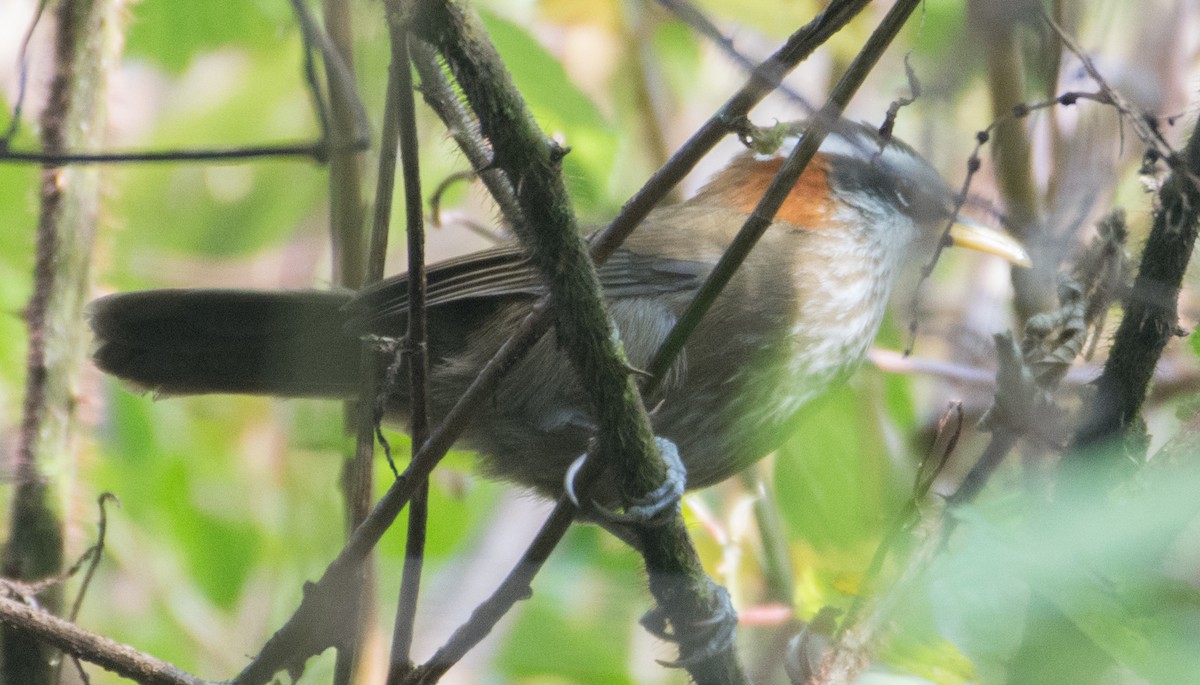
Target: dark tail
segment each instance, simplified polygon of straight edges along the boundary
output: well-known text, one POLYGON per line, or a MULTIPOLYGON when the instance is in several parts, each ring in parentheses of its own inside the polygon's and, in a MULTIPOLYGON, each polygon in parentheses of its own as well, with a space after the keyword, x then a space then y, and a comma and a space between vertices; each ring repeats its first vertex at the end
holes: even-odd
POLYGON ((93 358, 101 369, 146 390, 166 394, 236 393, 288 396, 345 396, 354 392, 360 370, 360 341, 343 329, 347 318, 342 307, 351 299, 349 294, 313 291, 157 290, 105 296, 89 306, 90 324, 97 340, 93 358))

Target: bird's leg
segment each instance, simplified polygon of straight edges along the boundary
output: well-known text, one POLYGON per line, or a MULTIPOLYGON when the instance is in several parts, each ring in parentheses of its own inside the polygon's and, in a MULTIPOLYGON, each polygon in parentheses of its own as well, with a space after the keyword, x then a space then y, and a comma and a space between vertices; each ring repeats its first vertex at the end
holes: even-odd
MULTIPOLYGON (((587 507, 589 514, 593 512, 598 515, 598 520, 603 523, 631 525, 662 525, 678 510, 686 485, 686 469, 673 442, 661 437, 655 437, 661 456, 667 467, 667 473, 663 483, 656 489, 626 503, 623 512, 613 511, 594 501, 587 507)), ((564 481, 564 491, 575 505, 582 508, 575 490, 575 478, 587 458, 587 452, 568 467, 564 481)))
MULTIPOLYGON (((672 662, 660 661, 664 666, 679 668, 687 667, 711 657, 729 648, 736 637, 737 616, 727 591, 710 579, 706 579, 714 602, 709 616, 680 625, 673 624, 661 604, 645 614, 639 621, 647 631, 660 639, 679 644, 681 658, 672 662)), ((686 484, 686 469, 673 442, 661 437, 655 437, 662 457, 667 466, 667 474, 662 485, 646 495, 626 504, 624 512, 615 512, 593 501, 587 509, 590 518, 640 553, 645 552, 639 528, 666 524, 678 510, 686 484)), ((574 481, 586 459, 586 453, 574 462, 565 475, 564 490, 569 498, 579 507, 574 481)))
POLYGON ((662 640, 679 644, 681 657, 674 661, 657 660, 661 665, 672 668, 686 668, 731 648, 735 638, 738 619, 727 589, 707 578, 715 606, 708 617, 693 621, 683 626, 673 625, 661 604, 643 615, 639 622, 648 632, 662 640))

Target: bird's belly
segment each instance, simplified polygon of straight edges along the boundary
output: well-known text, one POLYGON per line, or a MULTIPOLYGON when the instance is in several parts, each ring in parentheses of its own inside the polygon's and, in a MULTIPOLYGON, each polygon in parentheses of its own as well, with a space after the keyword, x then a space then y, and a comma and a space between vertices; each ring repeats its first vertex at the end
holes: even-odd
POLYGON ((754 348, 733 346, 724 357, 711 358, 703 369, 691 368, 705 362, 698 359, 689 364, 688 380, 666 398, 655 423, 656 431, 676 442, 689 473, 688 488, 704 487, 729 477, 775 450, 792 432, 805 407, 845 382, 862 362, 879 329, 884 314, 884 301, 870 292, 846 293, 844 298, 831 295, 819 300, 826 305, 817 310, 810 299, 801 309, 796 324, 778 332, 754 348), (713 371, 723 363, 725 373, 713 371), (824 322, 818 326, 810 324, 814 320, 824 322))

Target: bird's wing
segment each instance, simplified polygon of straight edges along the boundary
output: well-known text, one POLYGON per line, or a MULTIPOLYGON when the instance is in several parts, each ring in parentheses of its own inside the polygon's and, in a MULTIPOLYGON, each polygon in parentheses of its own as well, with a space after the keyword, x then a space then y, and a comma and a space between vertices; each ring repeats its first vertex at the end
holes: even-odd
MULTIPOLYGON (((505 245, 430 265, 427 272, 427 306, 432 308, 460 301, 517 297, 532 298, 547 292, 540 278, 518 245, 505 245)), ((704 262, 674 259, 642 254, 622 247, 597 269, 602 288, 608 298, 634 298, 697 289, 713 266, 704 262)), ((357 295, 349 306, 352 315, 350 329, 370 330, 373 324, 406 313, 408 305, 407 273, 387 279, 357 295)))

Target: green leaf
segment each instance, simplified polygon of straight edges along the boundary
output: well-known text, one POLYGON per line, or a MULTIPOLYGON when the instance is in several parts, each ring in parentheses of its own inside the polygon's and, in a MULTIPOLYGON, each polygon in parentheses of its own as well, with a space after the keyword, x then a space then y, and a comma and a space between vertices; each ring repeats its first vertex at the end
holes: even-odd
POLYGON ((1027 634, 1019 650, 1014 655, 1008 670, 1007 682, 1022 683, 1037 683, 1086 684, 1104 682, 1116 664, 1113 659, 1082 633, 1076 625, 1053 607, 1035 598, 1030 608, 1027 634))
POLYGON ((915 52, 924 57, 946 59, 957 52, 960 60, 963 53, 960 44, 956 39, 966 22, 967 5, 957 0, 929 0, 922 5, 919 21, 910 21, 908 28, 915 52))
POLYGON ((1148 470, 1139 481, 1114 494, 1075 480, 1090 475, 1064 471, 1054 504, 1012 499, 959 509, 955 537, 928 579, 941 632, 974 659, 984 681, 1017 682, 1096 682, 1096 677, 1115 668, 1128 669, 1151 683, 1186 682, 1200 671, 1200 655, 1194 647, 1200 636, 1200 591, 1163 573, 1182 533, 1200 521, 1200 469, 1189 465, 1148 470), (1024 630, 1023 641, 1017 644, 1016 629, 1024 630), (1025 611, 1027 594, 1031 611, 1025 611))

